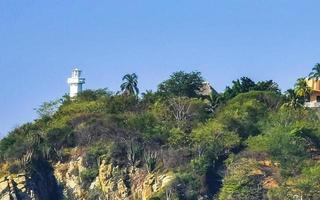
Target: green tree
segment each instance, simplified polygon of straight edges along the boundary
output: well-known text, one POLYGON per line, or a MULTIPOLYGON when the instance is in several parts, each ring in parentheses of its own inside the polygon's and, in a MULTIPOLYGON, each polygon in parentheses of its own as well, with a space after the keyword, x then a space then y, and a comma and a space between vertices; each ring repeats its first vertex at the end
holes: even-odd
POLYGON ((105 88, 104 89, 90 90, 85 90, 82 92, 77 96, 77 100, 82 101, 95 101, 102 98, 110 97, 112 94, 113 93, 107 90, 109 89, 105 88))
POLYGON ((308 78, 310 79, 308 80, 312 79, 319 80, 320 76, 320 63, 317 63, 313 68, 311 73, 310 73, 308 78))
POLYGON ((228 86, 222 96, 223 101, 227 101, 231 99, 241 93, 244 93, 255 90, 256 91, 270 91, 275 93, 280 94, 280 90, 278 86, 278 84, 271 80, 265 81, 260 81, 256 83, 254 81, 247 77, 241 77, 240 79, 236 79, 238 80, 232 82, 232 86, 230 87, 228 86))
POLYGON ((193 97, 197 97, 201 96, 197 93, 203 85, 204 80, 200 72, 194 72, 188 73, 181 71, 172 74, 169 79, 161 83, 158 87, 158 92, 163 96, 183 96, 193 98, 193 97))
POLYGON ((137 95, 139 94, 138 81, 138 76, 134 73, 130 74, 126 74, 122 79, 122 81, 124 81, 120 86, 123 93, 129 96, 133 95, 137 95))
POLYGON ((233 85, 230 88, 229 86, 226 88, 224 93, 223 96, 224 101, 230 100, 231 99, 241 93, 245 93, 250 91, 251 90, 256 86, 255 82, 250 79, 251 78, 245 77, 240 77, 242 78, 238 79, 237 80, 232 82, 233 85))
POLYGON ((296 95, 302 97, 307 98, 307 97, 310 93, 311 92, 311 88, 308 85, 305 78, 299 78, 295 84, 294 91, 296 95))
POLYGON ((272 91, 276 93, 280 93, 280 90, 278 84, 276 83, 272 80, 267 80, 269 81, 261 81, 257 82, 255 88, 254 86, 254 90, 261 91, 272 91))
POLYGON ((286 107, 290 107, 294 108, 294 109, 303 107, 304 100, 300 97, 301 96, 296 95, 295 91, 292 89, 290 89, 285 92, 286 99, 286 103, 285 103, 282 105, 286 107))
POLYGON ((55 101, 45 102, 37 109, 35 109, 40 118, 52 117, 56 112, 61 104, 61 101, 59 100, 53 100, 55 101))

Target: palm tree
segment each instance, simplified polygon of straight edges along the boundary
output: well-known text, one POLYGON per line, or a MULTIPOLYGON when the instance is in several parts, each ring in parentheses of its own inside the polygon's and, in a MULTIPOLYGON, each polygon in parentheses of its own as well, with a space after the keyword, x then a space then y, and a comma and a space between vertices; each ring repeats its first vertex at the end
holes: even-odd
POLYGON ((296 83, 294 89, 294 91, 297 96, 304 97, 305 100, 307 96, 310 95, 311 91, 311 88, 309 87, 305 78, 299 78, 296 83))
POLYGON ((301 97, 297 96, 294 90, 292 89, 290 89, 285 92, 286 98, 286 103, 282 104, 285 106, 291 107, 294 108, 294 109, 303 107, 303 100, 301 100, 301 97))
POLYGON ((131 95, 137 95, 139 94, 139 90, 137 86, 138 84, 138 76, 134 73, 132 74, 127 74, 121 79, 124 81, 120 86, 123 93, 130 96, 131 95))
POLYGON ((320 63, 317 63, 313 68, 311 73, 310 73, 308 77, 309 81, 311 79, 319 80, 320 78, 320 63))

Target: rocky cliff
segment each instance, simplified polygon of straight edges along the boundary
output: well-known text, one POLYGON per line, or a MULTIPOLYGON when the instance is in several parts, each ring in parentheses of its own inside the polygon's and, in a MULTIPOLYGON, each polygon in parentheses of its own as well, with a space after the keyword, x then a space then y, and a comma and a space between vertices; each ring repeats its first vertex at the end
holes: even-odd
MULTIPOLYGON (((147 200, 155 194, 165 189, 165 188, 174 178, 174 174, 166 172, 148 173, 146 170, 138 168, 128 167, 121 168, 103 160, 99 165, 97 177, 91 182, 89 184, 85 184, 81 177, 81 173, 86 169, 83 164, 83 159, 81 156, 64 163, 60 162, 53 164, 54 176, 59 186, 60 191, 56 191, 57 194, 64 193, 62 199, 77 199, 81 200, 101 198, 111 200, 147 200)), ((22 173, 22 174, 7 176, 0 179, 0 194, 1 200, 19 200, 44 199, 45 197, 37 195, 37 192, 33 190, 32 182, 33 183, 32 177, 28 177, 22 173)))
POLYGON ((0 179, 0 196, 1 200, 12 200, 25 199, 27 200, 32 199, 36 199, 34 193, 34 191, 27 186, 27 179, 31 177, 26 177, 26 175, 24 174, 17 174, 19 175, 11 176, 7 176, 0 179))

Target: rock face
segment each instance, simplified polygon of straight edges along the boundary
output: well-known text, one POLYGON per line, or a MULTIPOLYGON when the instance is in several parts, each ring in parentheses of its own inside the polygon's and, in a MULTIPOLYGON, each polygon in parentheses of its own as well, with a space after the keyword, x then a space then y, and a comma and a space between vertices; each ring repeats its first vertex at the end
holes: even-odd
POLYGON ((90 189, 96 188, 101 189, 106 196, 107 199, 118 200, 128 200, 132 199, 137 200, 147 200, 162 189, 169 185, 170 182, 174 179, 173 175, 169 173, 159 174, 152 173, 148 173, 144 170, 132 167, 123 169, 122 170, 117 167, 112 166, 112 164, 107 164, 104 160, 99 169, 99 174, 95 182, 91 185, 90 189))
POLYGON ((26 174, 21 174, 14 176, 10 176, 4 177, 0 179, 0 199, 3 200, 18 200, 22 199, 29 200, 37 199, 36 198, 33 191, 29 189, 27 185, 27 179, 29 178, 24 175, 26 174))
MULTIPOLYGON (((98 174, 92 183, 84 184, 80 175, 86 169, 83 164, 83 160, 81 156, 65 163, 57 163, 53 165, 54 176, 62 191, 59 191, 68 199, 86 200, 89 199, 98 199, 91 194, 98 191, 100 199, 115 200, 146 200, 148 199, 158 192, 162 191, 174 179, 174 175, 170 173, 147 173, 145 169, 140 168, 126 167, 120 168, 104 161, 102 161, 98 169, 98 174)), ((39 191, 34 191, 39 185, 33 183, 40 180, 35 181, 30 177, 28 177, 24 174, 14 175, 0 178, 0 200, 39 200, 48 198, 40 195, 39 191)), ((62 199, 62 197, 57 197, 54 199, 62 199)))
POLYGON ((124 170, 119 169, 119 167, 115 167, 111 164, 107 164, 104 160, 102 163, 99 168, 99 174, 94 183, 90 185, 90 189, 101 189, 101 191, 105 194, 107 199, 129 199, 129 197, 131 193, 130 189, 128 185, 125 168, 124 170))
POLYGON ((85 187, 79 174, 86 169, 83 165, 81 156, 75 160, 65 163, 57 163, 54 167, 54 174, 59 184, 63 186, 64 189, 63 194, 70 199, 77 199, 82 200, 94 198, 93 197, 89 198, 90 194, 96 191, 103 195, 103 199, 112 200, 146 200, 170 184, 170 182, 174 179, 174 175, 169 173, 147 173, 144 169, 130 167, 120 168, 104 161, 101 162, 98 171, 98 175, 93 182, 89 184, 89 187, 85 187))

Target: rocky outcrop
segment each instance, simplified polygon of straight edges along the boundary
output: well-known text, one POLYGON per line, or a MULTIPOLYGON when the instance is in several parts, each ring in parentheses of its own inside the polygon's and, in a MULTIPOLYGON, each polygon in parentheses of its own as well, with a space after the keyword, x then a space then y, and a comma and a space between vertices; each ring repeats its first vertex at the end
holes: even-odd
POLYGON ((0 199, 3 200, 21 200, 19 199, 28 200, 32 200, 37 198, 35 196, 33 191, 27 187, 27 182, 28 177, 27 178, 25 174, 19 174, 17 175, 4 177, 0 179, 0 199))
POLYGON ((82 159, 80 156, 78 159, 65 163, 57 163, 54 168, 55 170, 55 176, 60 184, 63 185, 64 191, 64 195, 70 198, 83 200, 88 198, 90 191, 100 190, 104 198, 110 200, 146 200, 153 196, 155 193, 159 192, 168 185, 174 179, 174 175, 170 173, 147 173, 144 169, 128 167, 120 168, 104 161, 101 162, 98 171, 99 171, 98 175, 88 188, 84 187, 79 174, 86 168, 82 164, 82 159))
POLYGON ((85 169, 82 164, 82 159, 80 156, 78 159, 70 161, 71 162, 62 163, 58 162, 54 167, 54 174, 56 178, 60 185, 62 185, 64 189, 63 194, 64 192, 64 196, 71 196, 76 199, 84 199, 84 195, 85 191, 84 190, 81 186, 80 173, 85 169))
MULTIPOLYGON (((98 169, 98 175, 92 183, 85 185, 81 179, 80 173, 86 169, 83 164, 83 158, 80 156, 68 162, 62 163, 59 162, 53 165, 54 177, 63 191, 63 195, 69 199, 85 200, 89 198, 91 191, 100 191, 103 196, 103 199, 112 200, 146 200, 167 187, 174 178, 173 173, 149 173, 145 170, 141 168, 125 167, 121 168, 105 161, 102 161, 98 169)), ((39 177, 34 177, 38 180, 32 180, 32 176, 28 177, 24 174, 14 175, 0 178, 0 200, 30 200, 47 199, 41 192, 33 190, 42 187, 38 185, 41 183, 39 177)), ((43 185, 45 186, 50 184, 47 183, 43 185)), ((45 188, 39 189, 40 190, 46 190, 45 188)), ((55 199, 59 199, 63 197, 58 197, 55 199)), ((54 195, 52 192, 50 196, 54 195)))
POLYGON ((90 189, 99 188, 107 195, 107 199, 118 200, 127 200, 131 199, 138 200, 146 200, 153 196, 155 193, 159 192, 168 185, 174 179, 174 175, 169 173, 148 173, 142 169, 129 167, 129 168, 120 169, 117 167, 115 167, 111 164, 107 164, 106 162, 102 162, 99 169, 99 174, 95 182, 91 185, 90 189))
POLYGON ((99 173, 94 183, 90 185, 90 189, 101 189, 104 194, 105 194, 107 199, 112 199, 117 200, 124 199, 122 200, 129 199, 129 198, 131 194, 130 188, 128 184, 129 180, 126 177, 126 173, 125 169, 119 169, 119 167, 115 167, 111 164, 108 164, 104 161, 103 160, 99 168, 99 173))
POLYGON ((167 186, 168 186, 170 182, 174 179, 174 176, 170 174, 163 174, 159 175, 153 174, 148 174, 146 177, 144 183, 143 181, 143 186, 141 192, 141 198, 142 200, 146 200, 150 198, 154 194, 159 192, 167 186))

